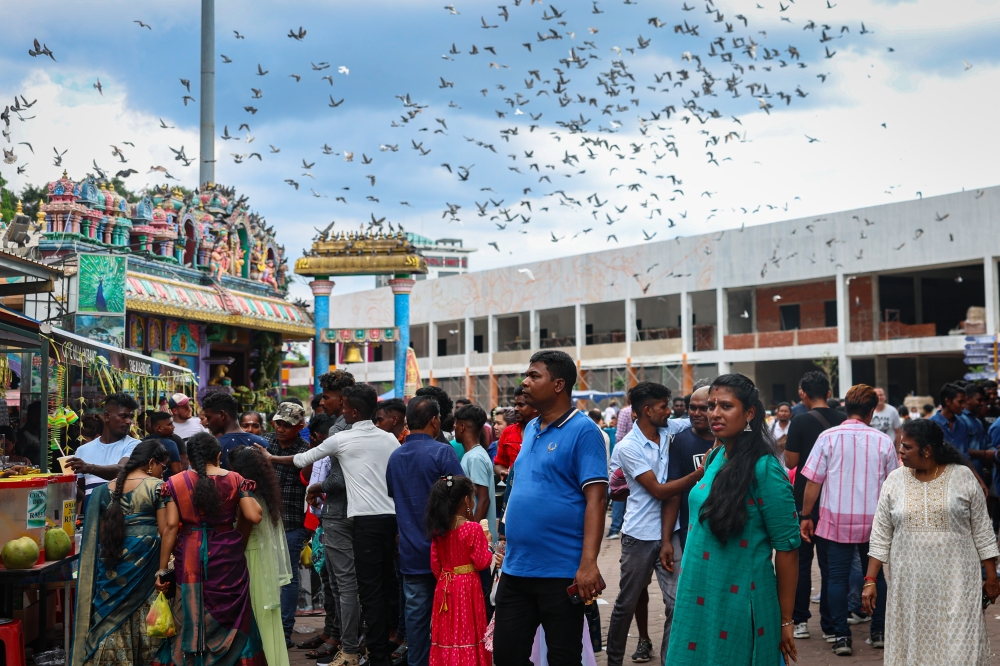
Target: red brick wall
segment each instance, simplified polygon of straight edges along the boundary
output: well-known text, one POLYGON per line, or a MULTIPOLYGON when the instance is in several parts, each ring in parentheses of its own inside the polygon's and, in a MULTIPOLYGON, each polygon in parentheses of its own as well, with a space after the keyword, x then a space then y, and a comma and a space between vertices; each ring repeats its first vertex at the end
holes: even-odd
POLYGON ((802 329, 797 331, 797 344, 802 345, 830 343, 836 343, 838 338, 837 333, 837 328, 831 327, 826 328, 802 329))
POLYGON ((757 289, 757 328, 761 332, 781 331, 779 305, 800 304, 800 329, 821 328, 826 327, 825 302, 836 298, 836 287, 834 279, 821 282, 798 285, 789 285, 757 289), (779 302, 772 299, 775 295, 781 295, 779 302))
POLYGON ((873 311, 873 285, 871 276, 853 278, 848 286, 850 333, 851 342, 868 341, 873 340, 873 328, 872 323, 875 315, 873 311))
POLYGON ((733 334, 724 336, 724 346, 726 350, 741 349, 752 349, 755 345, 755 338, 753 333, 749 333, 745 334, 733 334))

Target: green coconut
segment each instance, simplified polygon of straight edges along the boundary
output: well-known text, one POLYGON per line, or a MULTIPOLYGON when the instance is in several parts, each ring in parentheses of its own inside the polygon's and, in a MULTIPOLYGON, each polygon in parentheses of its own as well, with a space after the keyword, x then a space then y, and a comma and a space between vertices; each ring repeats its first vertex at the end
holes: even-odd
POLYGON ((34 566, 39 557, 40 551, 38 543, 28 535, 9 541, 5 544, 0 552, 0 560, 7 569, 28 569, 34 566))
POLYGON ((46 561, 54 561, 63 559, 70 554, 71 548, 71 542, 69 537, 65 531, 61 528, 54 528, 46 531, 44 539, 45 553, 46 561))

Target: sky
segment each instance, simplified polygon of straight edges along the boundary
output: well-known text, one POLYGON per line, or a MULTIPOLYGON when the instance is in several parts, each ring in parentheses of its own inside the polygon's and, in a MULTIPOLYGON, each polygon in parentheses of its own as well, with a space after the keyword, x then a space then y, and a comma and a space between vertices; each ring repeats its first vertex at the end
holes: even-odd
MULTIPOLYGON (((232 2, 216 1, 216 182, 236 187, 276 230, 293 263, 320 228, 351 231, 376 219, 431 238, 458 238, 478 250, 469 261, 475 270, 884 203, 997 184, 1000 134, 992 130, 1000 97, 999 0, 937 2, 797 0, 573 2, 414 0, 232 2), (304 27, 302 40, 287 35, 304 27)), ((134 192, 165 182, 194 188, 198 183, 200 3, 92 2, 87 12, 67 12, 64 4, 42 0, 5 6, 5 38, 0 44, 0 107, 22 94, 32 107, 10 115, 10 141, 0 141, 18 160, 0 167, 13 189, 57 179, 65 168, 77 180, 98 166, 107 172, 135 168, 125 182, 134 192), (49 47, 55 58, 28 55, 35 38, 49 47), (182 147, 193 160, 186 168, 170 150, 182 147), (166 181, 152 166, 164 166, 177 180, 166 181)), ((373 277, 336 279, 340 292, 372 288, 373 277)), ((311 296, 301 277, 291 288, 293 296, 311 296)))

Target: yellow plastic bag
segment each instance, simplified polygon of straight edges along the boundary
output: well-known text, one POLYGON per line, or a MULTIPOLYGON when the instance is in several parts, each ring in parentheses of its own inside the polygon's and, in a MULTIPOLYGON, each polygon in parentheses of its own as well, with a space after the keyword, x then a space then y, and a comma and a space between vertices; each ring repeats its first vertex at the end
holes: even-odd
POLYGON ((311 567, 312 565, 312 550, 310 544, 305 544, 301 552, 300 557, 300 563, 302 566, 311 567))
POLYGON ((176 633, 176 627, 169 602, 161 591, 153 603, 146 619, 147 629, 148 636, 154 638, 166 638, 173 637, 176 633))

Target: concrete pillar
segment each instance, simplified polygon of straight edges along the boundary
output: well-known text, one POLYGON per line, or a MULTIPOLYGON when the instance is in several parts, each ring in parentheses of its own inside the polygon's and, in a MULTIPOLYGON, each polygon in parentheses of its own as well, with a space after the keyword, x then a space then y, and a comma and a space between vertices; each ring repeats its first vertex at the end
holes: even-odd
POLYGON ((691 306, 690 294, 686 291, 682 291, 680 295, 681 329, 682 353, 689 353, 693 350, 691 306))
POLYGON ((883 355, 879 355, 874 358, 875 364, 875 385, 884 389, 888 395, 888 381, 887 356, 883 355))
POLYGON ((838 335, 837 350, 839 383, 837 396, 843 397, 853 381, 851 363, 851 359, 846 352, 847 344, 850 334, 849 318, 850 312, 850 307, 847 283, 843 272, 837 272, 836 279, 837 321, 838 335))
POLYGON ((725 290, 721 286, 716 288, 716 317, 717 321, 716 328, 716 349, 720 351, 724 349, 724 339, 728 323, 728 304, 726 298, 725 290))
POLYGON ((200 91, 200 147, 199 186, 215 181, 214 124, 215 100, 215 0, 201 0, 201 68, 200 91))
POLYGON ((732 371, 730 363, 727 361, 719 361, 717 364, 717 374, 721 375, 730 373, 732 371))
POLYGON ((915 319, 915 324, 921 324, 925 323, 923 317, 922 290, 922 279, 919 277, 913 277, 914 295, 915 319))
POLYGON ((872 340, 880 340, 881 309, 880 296, 880 289, 878 275, 871 275, 872 285, 872 340))
MULTIPOLYGON (((428 322, 428 360, 429 370, 432 377, 434 366, 434 360, 437 356, 437 339, 438 337, 437 322, 428 322)), ((436 385, 435 381, 432 385, 436 385)))
POLYGON ((464 338, 463 342, 464 348, 464 354, 466 373, 468 375, 469 370, 468 370, 471 365, 471 355, 474 350, 474 328, 473 319, 466 317, 464 320, 464 338))
POLYGON ((635 300, 627 297, 624 302, 625 316, 625 355, 628 360, 632 355, 632 344, 636 337, 636 315, 635 300))
POLYGON ((916 373, 916 391, 918 395, 933 395, 929 383, 928 357, 921 355, 915 357, 916 373))
POLYGON ((576 357, 578 361, 582 358, 582 349, 586 342, 585 338, 586 332, 585 307, 577 302, 574 306, 574 321, 576 357))
POLYGON ((998 312, 1000 312, 1000 300, 998 300, 998 279, 997 262, 996 257, 988 256, 984 258, 984 273, 986 320, 986 330, 988 334, 996 333, 998 329, 998 312))
POLYGON ((538 311, 533 309, 529 311, 529 331, 530 351, 536 351, 540 349, 540 340, 539 317, 538 311))
MULTIPOLYGON (((498 320, 496 315, 490 314, 487 319, 487 352, 491 355, 498 352, 498 320)), ((492 356, 489 363, 492 364, 492 356)))
POLYGON ((313 363, 314 367, 314 389, 317 393, 321 390, 318 381, 319 376, 328 372, 330 364, 328 344, 320 342, 322 329, 329 327, 329 296, 335 284, 325 277, 318 277, 309 284, 314 296, 314 322, 315 330, 313 363))
POLYGON ((394 295, 394 324, 399 330, 399 336, 394 346, 394 396, 401 399, 404 395, 406 371, 407 351, 410 345, 410 307, 409 296, 416 282, 406 274, 401 274, 390 280, 389 285, 394 295))

